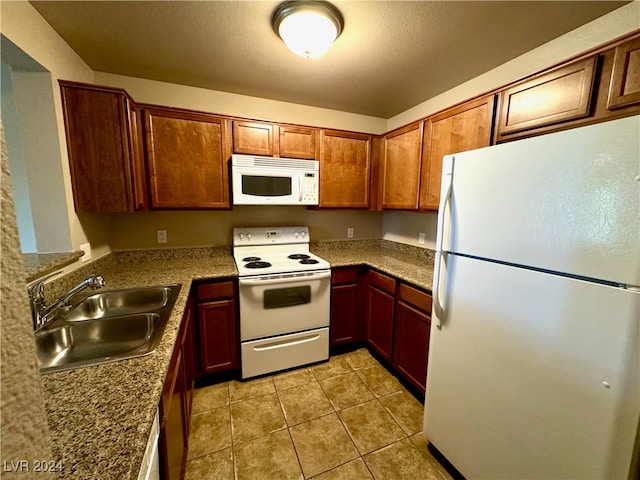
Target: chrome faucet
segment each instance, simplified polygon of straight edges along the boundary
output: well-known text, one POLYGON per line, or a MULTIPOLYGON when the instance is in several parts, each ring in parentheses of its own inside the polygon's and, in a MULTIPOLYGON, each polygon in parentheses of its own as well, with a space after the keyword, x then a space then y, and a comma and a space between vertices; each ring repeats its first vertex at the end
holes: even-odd
POLYGON ((45 281, 52 277, 61 273, 61 270, 50 274, 29 285, 27 290, 29 296, 34 329, 38 330, 43 327, 48 323, 48 317, 51 313, 69 305, 69 300, 75 295, 88 288, 95 290, 103 287, 107 284, 101 275, 93 275, 88 277, 57 299, 49 306, 46 305, 46 300, 44 294, 44 285, 45 281))

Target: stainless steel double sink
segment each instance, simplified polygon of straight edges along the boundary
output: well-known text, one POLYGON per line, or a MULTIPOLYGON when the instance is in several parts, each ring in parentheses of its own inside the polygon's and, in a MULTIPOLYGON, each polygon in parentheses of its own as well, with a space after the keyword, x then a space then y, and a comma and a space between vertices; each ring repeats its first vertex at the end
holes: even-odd
POLYGON ((154 351, 161 338, 182 285, 171 285, 121 290, 115 290, 91 294, 74 305, 68 311, 59 313, 51 322, 35 333, 37 354, 41 373, 48 373, 142 356, 154 351))

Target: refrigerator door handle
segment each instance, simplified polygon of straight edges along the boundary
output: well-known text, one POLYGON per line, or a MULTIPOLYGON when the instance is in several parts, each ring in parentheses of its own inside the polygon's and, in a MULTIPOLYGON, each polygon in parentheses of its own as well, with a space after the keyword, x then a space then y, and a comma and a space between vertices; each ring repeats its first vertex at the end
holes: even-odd
MULTIPOLYGON (((434 273, 433 296, 433 308, 437 321, 436 325, 438 329, 442 329, 443 316, 444 312, 440 300, 440 296, 439 292, 441 283, 441 265, 443 261, 446 265, 446 252, 443 251, 446 208, 452 193, 453 171, 455 156, 444 156, 443 161, 441 192, 440 202, 438 212, 438 219, 434 273)), ((444 269, 446 274, 446 267, 444 269)))

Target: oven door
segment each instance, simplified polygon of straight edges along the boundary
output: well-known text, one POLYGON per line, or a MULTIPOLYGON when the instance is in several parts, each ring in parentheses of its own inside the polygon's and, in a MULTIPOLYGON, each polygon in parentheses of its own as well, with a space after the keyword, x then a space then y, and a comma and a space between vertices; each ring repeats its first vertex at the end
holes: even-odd
POLYGON ((240 325, 241 341, 245 341, 288 333, 298 332, 328 326, 330 322, 330 285, 331 272, 322 271, 244 278, 239 279, 240 325))
POLYGON ((232 188, 234 205, 291 205, 300 204, 302 200, 302 190, 300 172, 283 169, 259 168, 254 167, 232 166, 232 188))

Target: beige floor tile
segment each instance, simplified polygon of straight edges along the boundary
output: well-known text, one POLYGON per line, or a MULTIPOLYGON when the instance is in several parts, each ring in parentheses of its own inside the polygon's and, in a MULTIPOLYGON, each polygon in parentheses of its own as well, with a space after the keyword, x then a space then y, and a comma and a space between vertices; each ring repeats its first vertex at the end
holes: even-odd
POLYGON ((335 413, 289 428, 299 460, 306 478, 317 475, 358 457, 358 451, 335 413))
POLYGON ((234 403, 230 405, 231 415, 232 435, 234 443, 244 442, 273 432, 286 427, 285 421, 277 395, 273 393, 240 402, 234 403))
POLYGON ((223 406, 228 405, 229 401, 229 391, 228 382, 200 388, 194 390, 192 409, 192 414, 197 414, 223 406))
POLYGON ((377 361, 369 352, 366 348, 361 348, 352 352, 345 354, 345 359, 350 366, 355 370, 380 364, 377 361))
POLYGON ((403 390, 386 396, 379 399, 382 404, 391 414, 398 423, 409 436, 422 431, 423 421, 424 407, 416 398, 404 389, 403 390))
POLYGON ((356 371, 357 374, 377 397, 384 396, 397 391, 401 391, 403 387, 402 386, 396 377, 379 364, 372 366, 363 368, 356 371))
POLYGON ((391 444, 405 437, 405 433, 395 421, 385 408, 380 404, 378 400, 373 400, 362 404, 342 410, 338 414, 359 451, 361 455, 363 455, 391 444))
POLYGON ((236 480, 276 480, 301 480, 303 477, 288 430, 284 429, 258 438, 234 447, 236 466, 236 480))
POLYGON ((328 471, 313 478, 313 480, 373 480, 373 478, 362 458, 357 459, 328 471))
POLYGON ((363 403, 374 398, 374 396, 354 371, 348 373, 326 379, 319 381, 322 387, 334 408, 338 410, 346 408, 363 403))
POLYGON ((333 412, 334 410, 319 384, 314 378, 313 382, 295 387, 279 392, 279 398, 284 411, 286 420, 288 425, 292 426, 333 412))
POLYGON ((231 403, 245 400, 270 393, 274 393, 275 389, 272 377, 265 377, 260 379, 245 381, 234 381, 229 382, 229 394, 231 403))
POLYGON ((344 355, 330 357, 329 361, 321 364, 310 367, 312 372, 318 380, 320 380, 332 377, 352 371, 352 367, 348 364, 344 355))
POLYGON ((429 441, 427 437, 422 432, 416 434, 409 437, 411 441, 416 447, 422 455, 434 465, 444 480, 453 480, 450 474, 446 470, 431 453, 427 448, 429 441))
POLYGON ((225 449, 188 461, 186 465, 185 480, 234 480, 234 466, 232 450, 230 447, 225 449))
POLYGON ((417 449, 408 438, 406 438, 398 442, 364 456, 364 460, 376 480, 390 480, 409 479, 432 480, 442 480, 435 466, 424 457, 417 449))
POLYGON ((191 459, 226 448, 231 446, 231 433, 229 411, 229 406, 224 406, 191 417, 191 423, 189 441, 188 459, 191 459))
POLYGON ((273 381, 276 389, 279 392, 286 389, 309 383, 316 380, 314 375, 308 367, 303 368, 280 374, 273 377, 273 381))

